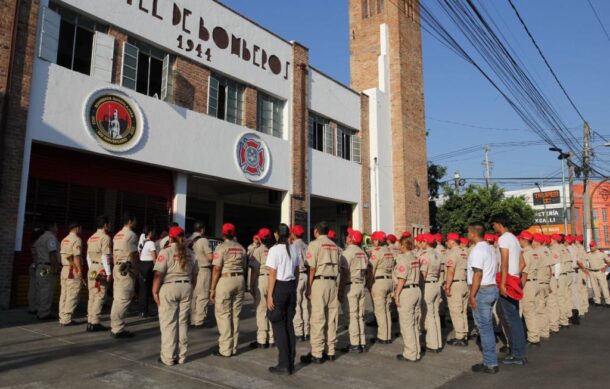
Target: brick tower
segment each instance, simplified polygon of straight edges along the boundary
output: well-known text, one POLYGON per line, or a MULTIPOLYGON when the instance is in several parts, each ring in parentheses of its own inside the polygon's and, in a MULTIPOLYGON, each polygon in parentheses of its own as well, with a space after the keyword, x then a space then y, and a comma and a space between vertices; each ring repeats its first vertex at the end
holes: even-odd
POLYGON ((393 219, 395 231, 416 231, 429 228, 426 146, 426 132, 424 106, 422 60, 421 32, 419 22, 419 0, 349 0, 350 30, 350 51, 351 85, 357 92, 381 87, 387 89, 390 128, 379 128, 380 132, 391 131, 391 168, 394 209, 393 219))

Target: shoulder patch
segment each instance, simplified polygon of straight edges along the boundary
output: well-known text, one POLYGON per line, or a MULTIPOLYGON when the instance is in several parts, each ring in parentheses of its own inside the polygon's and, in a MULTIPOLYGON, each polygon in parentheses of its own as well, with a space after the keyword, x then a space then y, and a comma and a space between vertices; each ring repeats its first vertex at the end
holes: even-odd
POLYGON ((405 266, 401 265, 400 267, 399 265, 398 271, 400 272, 404 272, 406 270, 405 266))
POLYGON ((422 265, 426 265, 428 263, 427 259, 423 258, 422 260, 421 258, 421 263, 422 265))
POLYGON ((160 254, 157 258, 157 262, 161 263, 165 260, 165 256, 161 254, 161 256, 160 254))
POLYGON ((307 259, 311 259, 313 256, 311 252, 307 252, 306 257, 307 259))
POLYGON ((219 259, 220 257, 220 253, 218 252, 214 252, 213 257, 213 259, 219 259))
POLYGON ((454 260, 452 259, 448 259, 447 261, 447 265, 449 266, 453 266, 454 264, 454 260))

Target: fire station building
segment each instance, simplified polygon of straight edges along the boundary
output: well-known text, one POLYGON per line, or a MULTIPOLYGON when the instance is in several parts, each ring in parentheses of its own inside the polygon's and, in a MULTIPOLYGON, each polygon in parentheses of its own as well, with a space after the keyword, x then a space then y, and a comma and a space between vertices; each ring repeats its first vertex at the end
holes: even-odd
POLYGON ((32 228, 57 222, 63 235, 70 220, 82 222, 84 240, 95 231, 95 216, 108 215, 116 231, 123 210, 135 212, 140 227, 153 226, 162 231, 173 220, 190 230, 195 220, 205 221, 208 235, 219 237, 222 222, 234 222, 240 242, 245 245, 262 225, 272 227, 281 222, 309 226, 326 219, 342 240, 349 226, 368 232, 377 229, 418 232, 428 228, 426 167, 420 32, 416 0, 400 2, 404 8, 379 0, 350 0, 351 88, 333 79, 309 64, 307 47, 288 41, 214 0, 47 0, 27 1, 11 0, 0 5, 0 96, 1 182, 0 307, 24 303, 27 289, 32 228))

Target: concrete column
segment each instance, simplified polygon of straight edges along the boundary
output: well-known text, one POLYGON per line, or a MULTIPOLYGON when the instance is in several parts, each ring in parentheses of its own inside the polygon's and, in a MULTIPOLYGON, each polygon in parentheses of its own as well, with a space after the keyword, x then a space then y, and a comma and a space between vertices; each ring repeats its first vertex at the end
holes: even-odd
POLYGON ((174 186, 173 209, 173 221, 177 223, 184 228, 186 219, 187 193, 188 185, 188 176, 183 173, 174 173, 174 186))
POLYGON ((281 223, 284 223, 288 225, 292 225, 291 210, 291 196, 287 193, 289 192, 282 192, 281 211, 281 223))

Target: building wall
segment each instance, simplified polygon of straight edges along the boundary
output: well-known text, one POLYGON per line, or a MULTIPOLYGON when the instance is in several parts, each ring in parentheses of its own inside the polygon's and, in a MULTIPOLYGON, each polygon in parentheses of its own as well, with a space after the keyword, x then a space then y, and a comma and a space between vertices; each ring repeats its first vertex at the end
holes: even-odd
POLYGON ((310 84, 309 105, 310 109, 317 113, 330 118, 334 121, 352 128, 357 129, 361 128, 360 103, 360 97, 358 93, 340 84, 317 70, 310 68, 310 76, 309 80, 310 84))
MULTIPOLYGON (((598 232, 597 242, 599 247, 603 249, 610 249, 610 220, 610 182, 592 182, 589 190, 590 196, 592 195, 591 209, 597 212, 597 218, 593 221, 593 226, 598 232), (606 217, 604 221, 604 211, 605 210, 606 217)), ((584 235, 583 230, 584 211, 583 200, 583 184, 576 184, 573 186, 574 194, 574 209, 576 233, 584 235)))

